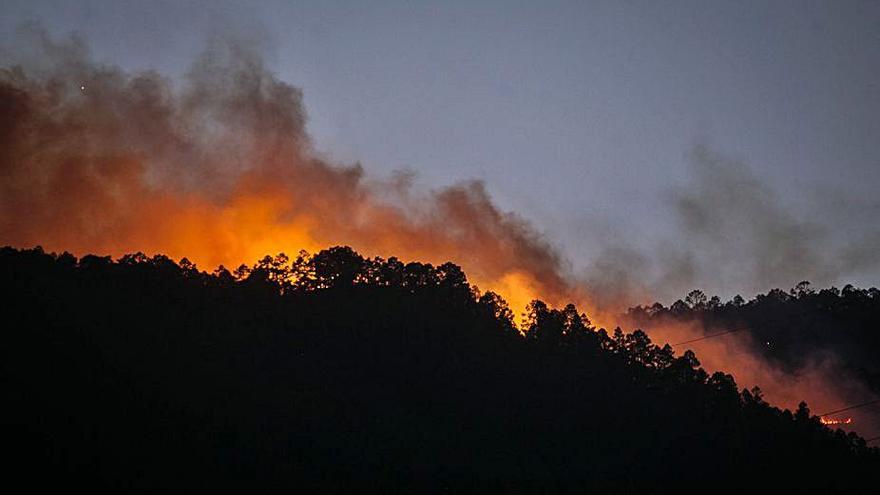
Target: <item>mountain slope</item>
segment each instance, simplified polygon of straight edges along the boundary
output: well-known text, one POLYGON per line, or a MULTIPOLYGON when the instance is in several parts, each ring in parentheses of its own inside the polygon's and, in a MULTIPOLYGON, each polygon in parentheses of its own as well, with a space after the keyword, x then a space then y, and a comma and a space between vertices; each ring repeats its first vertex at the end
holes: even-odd
POLYGON ((204 274, 187 262, 133 254, 115 262, 108 258, 60 256, 5 248, 0 251, 0 273, 5 311, 3 365, 7 410, 5 428, 18 461, 13 471, 37 484, 87 484, 134 492, 176 488, 284 487, 377 489, 404 488, 480 488, 523 491, 581 489, 587 486, 664 491, 700 480, 724 480, 726 486, 750 486, 763 476, 788 487, 847 489, 877 478, 880 456, 856 436, 828 430, 805 407, 794 413, 766 405, 758 391, 739 391, 729 374, 706 375, 692 352, 676 357, 669 348, 658 348, 642 333, 606 335, 570 306, 558 311, 533 302, 523 337, 514 327, 505 302, 492 293, 478 294, 455 265, 434 266, 380 259, 366 260, 347 248, 335 248, 310 256, 267 258, 250 268, 204 274))

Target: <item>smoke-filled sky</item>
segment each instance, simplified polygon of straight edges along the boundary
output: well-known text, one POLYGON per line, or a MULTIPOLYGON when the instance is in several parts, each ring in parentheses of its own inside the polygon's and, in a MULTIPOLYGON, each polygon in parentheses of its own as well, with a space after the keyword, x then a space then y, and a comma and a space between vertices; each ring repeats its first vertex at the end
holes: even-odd
POLYGON ((880 273, 880 1, 786 2, 429 2, 29 1, 5 0, 0 8, 0 61, 4 67, 27 56, 20 25, 35 20, 58 41, 77 31, 89 45, 91 60, 133 73, 151 68, 175 83, 184 79, 212 39, 234 39, 262 55, 268 72, 303 91, 307 132, 320 156, 336 164, 362 163, 366 179, 393 181, 414 172, 416 188, 453 194, 443 188, 471 179, 483 180, 494 210, 515 212, 543 236, 528 246, 554 247, 547 259, 557 261, 570 278, 642 301, 658 299, 668 303, 694 287, 726 297, 797 283, 879 285, 880 273))

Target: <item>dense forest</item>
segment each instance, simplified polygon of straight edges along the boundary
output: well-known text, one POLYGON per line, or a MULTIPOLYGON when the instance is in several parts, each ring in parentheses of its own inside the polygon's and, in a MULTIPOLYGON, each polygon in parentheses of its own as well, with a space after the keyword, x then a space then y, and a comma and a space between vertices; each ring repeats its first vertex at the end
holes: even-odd
POLYGON ((696 323, 709 335, 716 335, 721 332, 741 331, 750 334, 753 350, 764 358, 789 371, 805 368, 816 355, 832 355, 838 358, 842 365, 851 376, 868 385, 873 392, 880 394, 880 333, 880 291, 876 288, 860 289, 848 284, 841 289, 833 287, 816 290, 805 280, 787 292, 776 288, 747 302, 739 295, 724 303, 716 296, 709 298, 700 290, 691 291, 684 300, 678 300, 668 308, 657 302, 650 306, 638 306, 629 310, 627 316, 635 325, 648 329, 655 325, 670 322, 696 323))
MULTIPOLYGON (((627 492, 710 489, 864 491, 880 474, 880 453, 857 435, 824 427, 804 403, 795 411, 781 410, 764 401, 759 389, 740 390, 730 374, 705 372, 691 350, 677 356, 671 347, 654 345, 646 333, 597 330, 572 304, 558 310, 534 300, 520 329, 514 324, 512 312, 497 294, 477 291, 456 264, 405 263, 394 258, 365 259, 349 248, 336 247, 311 255, 267 257, 250 267, 201 273, 190 261, 135 254, 117 259, 2 248, 0 260, 4 315, 3 369, 5 442, 16 461, 6 469, 32 486, 86 486, 127 492, 248 487, 383 490, 583 491, 587 486, 627 492)), ((765 324, 794 328, 818 313, 863 325, 851 339, 877 344, 866 328, 877 321, 877 295, 842 291, 790 295, 807 313, 777 311, 765 324)), ((725 323, 750 322, 776 303, 767 297, 727 306, 698 300, 682 313, 725 323)), ((801 328, 808 339, 822 339, 818 324, 801 328)), ((780 360, 796 360, 795 348, 782 353, 780 360)))

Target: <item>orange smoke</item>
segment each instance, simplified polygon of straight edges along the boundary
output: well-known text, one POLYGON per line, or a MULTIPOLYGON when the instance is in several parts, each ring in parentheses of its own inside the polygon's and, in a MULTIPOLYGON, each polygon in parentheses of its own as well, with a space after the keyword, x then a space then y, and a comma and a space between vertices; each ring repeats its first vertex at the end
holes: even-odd
POLYGON ((305 115, 299 90, 273 77, 257 54, 235 43, 215 44, 196 60, 180 88, 152 72, 129 74, 119 69, 93 64, 81 43, 56 43, 37 30, 28 34, 41 52, 38 67, 27 61, 0 70, 0 101, 6 115, 0 131, 0 243, 23 247, 41 245, 48 250, 117 255, 133 252, 162 253, 175 258, 186 257, 208 271, 221 264, 231 268, 282 251, 291 254, 345 244, 368 256, 391 254, 432 263, 452 261, 461 265, 479 287, 499 291, 517 312, 539 294, 553 304, 566 303, 572 290, 562 275, 560 257, 527 223, 513 214, 499 211, 480 182, 468 182, 434 191, 417 191, 406 178, 367 181, 360 166, 340 166, 315 154, 305 129, 305 115))
MULTIPOLYGON (((723 371, 732 375, 740 388, 760 387, 766 400, 775 406, 796 410, 801 401, 806 401, 813 413, 836 410, 846 405, 863 402, 874 396, 857 378, 848 375, 834 356, 826 355, 795 371, 784 370, 761 357, 755 350, 750 333, 741 328, 733 329, 714 328, 708 331, 700 321, 686 322, 671 320, 661 320, 644 329, 657 344, 671 343, 679 355, 690 349, 695 352, 703 368, 710 372, 723 371), (707 335, 718 336, 694 341, 707 335), (738 330, 728 334, 724 330, 738 330), (682 342, 690 343, 675 345, 682 342)), ((824 425, 846 426, 863 434, 871 434, 880 428, 880 420, 868 409, 853 411, 852 417, 845 420, 835 420, 825 417, 819 418, 824 425)))
MULTIPOLYGON (((523 218, 498 210, 481 182, 468 182, 433 191, 418 191, 404 175, 385 180, 366 179, 362 167, 333 164, 314 151, 305 129, 306 118, 299 90, 275 78, 255 52, 234 43, 216 43, 196 60, 179 88, 155 72, 127 73, 117 68, 94 64, 82 42, 57 43, 33 28, 23 35, 35 54, 0 70, 0 103, 5 117, 0 122, 0 244, 86 254, 162 253, 174 258, 186 257, 208 271, 221 264, 231 268, 279 252, 315 251, 334 245, 349 245, 365 256, 395 256, 437 264, 452 261, 460 265, 480 289, 496 291, 508 300, 514 313, 522 312, 530 300, 539 297, 555 307, 573 301, 597 326, 614 327, 623 304, 604 300, 599 308, 585 286, 571 283, 563 274, 565 264, 557 253, 523 218)), ((826 373, 817 373, 815 380, 794 378, 772 369, 749 352, 741 334, 728 339, 702 342, 693 348, 708 369, 732 372, 741 386, 761 385, 773 401, 792 407, 805 398, 821 410, 833 410, 846 400, 826 393, 826 373)), ((647 329, 656 343, 676 342, 702 335, 699 330, 671 326, 647 329)))

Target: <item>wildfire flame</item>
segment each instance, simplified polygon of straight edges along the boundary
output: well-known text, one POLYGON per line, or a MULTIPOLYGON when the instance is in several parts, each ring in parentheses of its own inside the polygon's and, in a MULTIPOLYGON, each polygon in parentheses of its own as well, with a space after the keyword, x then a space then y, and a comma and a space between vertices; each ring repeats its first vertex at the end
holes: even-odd
POLYGON ((854 419, 850 418, 838 419, 825 417, 821 417, 820 420, 821 424, 826 425, 847 425, 852 423, 854 419))
MULTIPOLYGON (((306 118, 300 90, 281 81, 265 68, 259 54, 243 45, 218 39, 195 61, 182 84, 176 85, 154 72, 131 73, 92 61, 85 44, 77 40, 58 42, 33 25, 17 36, 27 54, 0 71, 0 192, 0 244, 26 248, 41 245, 49 251, 120 256, 127 253, 164 254, 176 259, 186 257, 208 272, 221 264, 230 269, 282 251, 293 257, 302 249, 312 252, 335 245, 349 245, 365 256, 393 256, 437 264, 451 261, 461 266, 476 286, 502 294, 515 314, 522 312, 530 300, 539 298, 556 307, 573 301, 598 326, 614 329, 628 303, 653 297, 630 290, 625 294, 600 297, 564 274, 571 271, 557 251, 523 218, 498 208, 481 182, 467 182, 432 191, 419 190, 407 173, 381 179, 366 176, 361 166, 336 164, 314 150, 306 129, 306 118)), ((699 342, 699 357, 707 369, 731 371, 742 386, 758 385, 791 408, 804 397, 815 397, 817 389, 833 390, 835 379, 811 377, 799 387, 739 344, 741 335, 699 342)), ((677 324, 649 329, 655 342, 679 342, 705 335, 704 329, 677 324)), ((3 58, 16 57, 12 49, 3 58)))
POLYGON ((556 306, 572 301, 589 313, 589 305, 564 277, 560 255, 523 219, 497 208, 481 181, 465 182, 434 191, 419 191, 405 173, 388 179, 367 178, 361 167, 335 164, 314 151, 305 128, 306 117, 299 90, 277 79, 263 64, 260 55, 232 42, 218 42, 197 59, 180 89, 154 72, 130 74, 120 69, 92 63, 86 49, 77 43, 56 43, 40 32, 33 34, 46 53, 0 71, 0 103, 8 112, 0 131, 0 244, 28 247, 39 245, 51 251, 120 256, 130 252, 161 253, 176 259, 186 257, 208 272, 221 264, 230 269, 279 252, 315 251, 335 245, 349 245, 365 256, 393 256, 437 264, 449 261, 459 264, 479 288, 501 293, 516 314, 537 296, 556 306))

